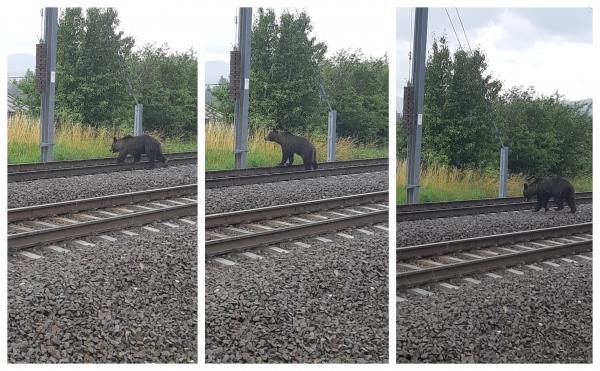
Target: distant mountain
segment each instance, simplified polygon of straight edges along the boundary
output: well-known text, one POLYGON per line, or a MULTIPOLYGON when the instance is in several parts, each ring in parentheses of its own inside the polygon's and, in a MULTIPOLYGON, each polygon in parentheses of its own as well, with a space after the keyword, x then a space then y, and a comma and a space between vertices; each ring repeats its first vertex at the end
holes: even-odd
POLYGON ((225 79, 229 79, 229 64, 223 61, 212 60, 214 61, 209 61, 205 62, 205 84, 214 84, 218 83, 222 75, 225 79))
POLYGON ((8 55, 7 66, 7 70, 8 76, 13 77, 17 77, 24 76, 28 69, 34 72, 35 68, 35 56, 30 54, 23 53, 19 54, 14 54, 8 55))

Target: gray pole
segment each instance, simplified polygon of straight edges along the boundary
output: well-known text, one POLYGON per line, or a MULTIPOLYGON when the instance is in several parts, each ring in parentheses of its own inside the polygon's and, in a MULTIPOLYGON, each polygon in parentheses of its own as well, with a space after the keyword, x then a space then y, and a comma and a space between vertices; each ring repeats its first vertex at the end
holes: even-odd
POLYGON ((418 204, 419 192, 420 164, 421 148, 422 124, 424 93, 425 65, 426 51, 428 8, 416 8, 415 21, 415 30, 413 46, 413 61, 412 76, 411 80, 414 87, 414 96, 413 100, 415 109, 413 120, 414 126, 409 135, 407 147, 408 162, 407 179, 406 185, 407 191, 407 204, 418 204))
POLYGON ((58 8, 45 8, 44 17, 45 24, 44 33, 44 42, 46 46, 46 67, 47 75, 45 78, 45 88, 41 95, 40 123, 40 139, 41 161, 45 163, 53 160, 53 145, 54 123, 55 94, 56 66, 57 25, 58 13, 58 8))
POLYGON ((143 115, 143 104, 137 104, 135 105, 134 118, 134 136, 139 136, 143 135, 143 127, 142 123, 143 115))
POLYGON ((507 197, 508 166, 508 160, 509 148, 506 146, 502 146, 500 152, 499 187, 499 197, 502 198, 507 197))
POLYGON ((234 123, 235 124, 234 143, 235 168, 238 169, 246 168, 247 153, 248 149, 247 143, 248 137, 248 117, 249 95, 250 60, 251 50, 251 36, 252 14, 252 8, 240 8, 239 13, 239 44, 241 68, 240 71, 240 80, 237 82, 229 82, 240 84, 239 95, 235 102, 234 123))
POLYGON ((336 110, 330 110, 328 117, 328 126, 327 149, 327 162, 331 162, 335 161, 335 157, 336 135, 336 110))

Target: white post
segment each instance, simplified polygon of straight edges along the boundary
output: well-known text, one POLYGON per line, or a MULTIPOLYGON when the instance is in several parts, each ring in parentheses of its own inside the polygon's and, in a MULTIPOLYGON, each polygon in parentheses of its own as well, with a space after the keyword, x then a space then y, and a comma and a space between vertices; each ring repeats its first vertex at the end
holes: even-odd
POLYGON ((509 148, 506 146, 502 146, 500 152, 500 158, 499 181, 499 198, 503 198, 507 197, 507 192, 508 170, 508 160, 509 148))
POLYGON ((327 162, 334 162, 335 160, 336 133, 336 110, 330 110, 328 117, 328 126, 327 149, 327 162))
POLYGON ((139 136, 143 135, 143 128, 142 124, 143 114, 143 104, 136 104, 135 106, 134 121, 134 136, 139 136))

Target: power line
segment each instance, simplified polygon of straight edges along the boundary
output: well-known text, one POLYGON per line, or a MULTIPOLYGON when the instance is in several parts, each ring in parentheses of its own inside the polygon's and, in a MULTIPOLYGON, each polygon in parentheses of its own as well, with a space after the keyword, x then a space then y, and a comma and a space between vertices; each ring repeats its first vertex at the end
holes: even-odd
POLYGON ((458 8, 455 8, 456 12, 460 22, 466 40, 469 48, 469 51, 472 51, 466 32, 464 28, 462 20, 459 13, 458 8))
POLYGON ((460 49, 462 49, 462 45, 460 41, 457 33, 454 26, 449 14, 447 8, 444 8, 450 23, 454 32, 459 45, 460 49))

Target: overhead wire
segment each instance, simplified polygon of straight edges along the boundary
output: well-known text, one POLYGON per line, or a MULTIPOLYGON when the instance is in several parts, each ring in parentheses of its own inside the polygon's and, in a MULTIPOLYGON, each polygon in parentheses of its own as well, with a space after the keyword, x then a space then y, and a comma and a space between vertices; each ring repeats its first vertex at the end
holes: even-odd
POLYGON ((460 49, 463 49, 460 40, 456 31, 453 23, 450 16, 448 11, 447 8, 444 8, 447 15, 449 21, 456 37, 460 49))
POLYGON ((457 14, 462 29, 468 46, 469 47, 469 51, 472 51, 467 35, 465 29, 460 15, 459 12, 458 8, 455 8, 455 10, 457 14))

